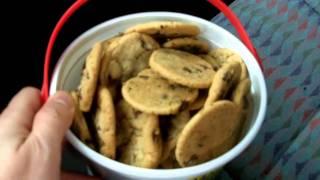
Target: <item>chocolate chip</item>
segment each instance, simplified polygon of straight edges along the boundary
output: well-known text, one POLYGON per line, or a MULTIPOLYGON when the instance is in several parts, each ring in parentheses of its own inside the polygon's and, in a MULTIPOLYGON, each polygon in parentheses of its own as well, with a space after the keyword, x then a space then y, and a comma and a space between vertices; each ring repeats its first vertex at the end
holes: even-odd
POLYGON ((205 70, 210 69, 208 67, 202 64, 197 64, 205 70))
POLYGON ((150 50, 151 48, 145 41, 141 39, 140 41, 141 45, 142 48, 146 50, 150 50))
POLYGON ((160 97, 163 99, 168 99, 168 95, 166 94, 164 94, 160 97))
POLYGON ((84 63, 82 67, 82 69, 83 71, 86 67, 86 63, 84 63))
POLYGON ((222 78, 223 80, 224 81, 229 84, 231 83, 232 79, 232 75, 228 72, 224 74, 222 78))
POLYGON ((202 70, 195 67, 196 68, 194 68, 196 73, 201 73, 202 71, 202 70))
POLYGON ((185 89, 186 87, 182 85, 178 84, 176 84, 177 89, 178 88, 185 89))
POLYGON ((214 65, 212 66, 213 70, 217 71, 220 67, 216 65, 214 65))
POLYGON ((191 69, 190 69, 187 67, 183 67, 183 71, 190 73, 192 73, 191 69))
POLYGON ((141 75, 137 77, 144 79, 149 79, 149 77, 144 75, 141 75))
POLYGON ((132 155, 132 162, 136 162, 137 157, 135 153, 132 155))
POLYGON ((87 79, 89 79, 89 75, 88 71, 84 70, 83 70, 81 74, 81 76, 87 79))
POLYGON ((163 77, 159 77, 159 79, 163 80, 167 81, 165 80, 168 80, 163 77))
MULTIPOLYGON (((79 93, 78 96, 79 100, 81 100, 83 98, 81 93, 79 93)), ((79 92, 81 92, 81 88, 79 88, 79 92)))
POLYGON ((176 86, 172 84, 170 84, 169 87, 171 90, 175 90, 176 88, 176 86))

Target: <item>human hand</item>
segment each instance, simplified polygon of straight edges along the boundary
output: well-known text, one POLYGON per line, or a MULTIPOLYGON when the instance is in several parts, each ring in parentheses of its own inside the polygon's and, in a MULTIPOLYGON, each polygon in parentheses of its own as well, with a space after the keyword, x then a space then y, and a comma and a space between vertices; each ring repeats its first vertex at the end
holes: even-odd
POLYGON ((69 179, 75 179, 79 180, 90 179, 97 179, 71 174, 60 175, 60 170, 62 143, 64 136, 71 124, 74 112, 74 106, 71 98, 66 92, 59 92, 49 98, 45 104, 41 107, 40 91, 34 88, 24 88, 13 98, 5 110, 0 114, 0 160, 1 164, 0 173, 0 180, 19 180, 23 179, 28 180, 48 180, 69 179))

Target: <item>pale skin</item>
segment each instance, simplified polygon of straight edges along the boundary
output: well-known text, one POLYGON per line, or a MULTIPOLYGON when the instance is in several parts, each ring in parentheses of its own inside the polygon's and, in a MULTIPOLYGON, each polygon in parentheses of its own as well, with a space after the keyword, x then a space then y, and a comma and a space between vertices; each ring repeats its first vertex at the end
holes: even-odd
POLYGON ((66 180, 70 179, 81 180, 95 180, 96 178, 69 173, 61 173, 60 169, 61 157, 64 136, 72 122, 74 111, 72 100, 70 96, 65 92, 58 92, 47 100, 43 105, 41 104, 40 91, 34 88, 29 87, 23 89, 15 95, 6 108, 1 112, 0 119, 0 180, 45 180, 66 180))

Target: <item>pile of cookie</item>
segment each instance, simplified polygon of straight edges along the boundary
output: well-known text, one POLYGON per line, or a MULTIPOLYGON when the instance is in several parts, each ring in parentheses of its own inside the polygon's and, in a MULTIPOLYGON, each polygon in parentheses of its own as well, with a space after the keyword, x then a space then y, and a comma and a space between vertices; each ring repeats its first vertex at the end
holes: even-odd
POLYGON ((207 41, 198 37, 200 30, 196 25, 183 22, 165 21, 158 21, 141 24, 129 28, 123 33, 119 35, 95 44, 86 58, 78 89, 71 92, 76 108, 72 129, 79 139, 93 149, 107 157, 130 165, 147 168, 178 168, 196 165, 215 158, 224 153, 234 146, 239 139, 242 127, 250 106, 248 99, 250 88, 250 82, 246 66, 239 55, 229 49, 221 48, 212 49, 207 41))

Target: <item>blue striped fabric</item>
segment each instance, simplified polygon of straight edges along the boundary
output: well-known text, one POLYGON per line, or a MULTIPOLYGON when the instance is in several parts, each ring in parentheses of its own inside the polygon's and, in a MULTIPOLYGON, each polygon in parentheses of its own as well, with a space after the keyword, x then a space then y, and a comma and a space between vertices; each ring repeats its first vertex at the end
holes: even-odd
MULTIPOLYGON (((316 113, 320 110, 320 10, 320 0, 237 0, 230 6, 241 20, 254 43, 263 61, 269 96, 268 103, 268 107, 266 119, 260 132, 252 144, 243 154, 228 165, 218 179, 306 179, 311 180, 320 179, 320 113, 316 113)), ((222 14, 220 14, 212 19, 212 21, 235 34, 234 29, 222 14)))

